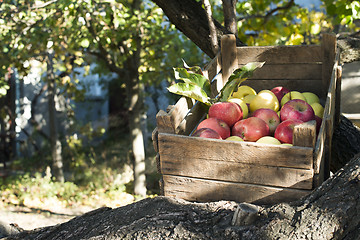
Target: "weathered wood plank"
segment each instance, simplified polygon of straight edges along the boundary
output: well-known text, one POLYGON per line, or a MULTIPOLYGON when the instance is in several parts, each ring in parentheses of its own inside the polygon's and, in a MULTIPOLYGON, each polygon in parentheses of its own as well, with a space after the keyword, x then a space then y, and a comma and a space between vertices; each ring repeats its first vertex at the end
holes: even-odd
POLYGON ((186 115, 196 102, 192 99, 184 97, 181 97, 177 102, 175 105, 170 105, 167 110, 169 112, 166 112, 162 110, 159 111, 156 116, 158 131, 161 132, 176 133, 176 130, 186 115))
POLYGON ((237 67, 238 65, 237 60, 236 39, 235 35, 231 34, 228 34, 221 37, 221 56, 222 76, 222 87, 225 84, 230 76, 237 67))
MULTIPOLYGON (((266 64, 261 68, 254 71, 252 79, 280 79, 278 80, 285 79, 291 80, 293 79, 297 80, 300 79, 311 80, 315 80, 322 79, 322 65, 317 63, 309 64, 305 63, 297 64, 280 64, 278 65, 266 64)), ((239 69, 242 65, 239 65, 239 69)))
POLYGON ((191 201, 205 202, 212 201, 227 200, 260 204, 272 204, 282 202, 288 202, 299 199, 304 196, 308 195, 311 191, 309 190, 304 190, 285 188, 278 188, 252 184, 245 184, 228 182, 193 178, 168 175, 163 175, 164 183, 164 195, 183 199, 191 201))
POLYGON ((312 121, 306 122, 301 124, 294 127, 293 140, 293 145, 295 146, 308 147, 314 148, 315 147, 316 137, 316 121, 314 120, 312 121))
POLYGON ((322 62, 321 46, 315 45, 311 45, 309 46, 270 46, 248 47, 237 47, 237 52, 238 64, 245 64, 249 62, 261 62, 265 61, 267 65, 268 64, 278 64, 301 63, 313 63, 322 62))
POLYGON ((196 159, 185 161, 181 158, 175 158, 169 159, 165 157, 162 157, 161 166, 161 173, 168 175, 185 176, 213 180, 219 180, 232 182, 260 184, 268 186, 285 187, 304 189, 312 189, 313 185, 313 170, 277 167, 248 164, 239 163, 239 162, 196 159))
MULTIPOLYGON (((341 106, 341 91, 342 73, 342 67, 338 65, 337 70, 336 88, 336 95, 335 100, 336 98, 335 115, 335 123, 337 126, 340 122, 341 106)), ((340 53, 340 51, 337 52, 340 53)), ((338 57, 337 58, 338 60, 338 57)))
POLYGON ((335 62, 336 48, 336 35, 334 34, 323 34, 322 37, 322 43, 321 45, 323 62, 322 65, 322 75, 323 85, 322 89, 326 92, 328 91, 329 86, 334 63, 335 62))
POLYGON ((170 160, 176 158, 188 162, 197 159, 204 161, 208 160, 213 161, 226 161, 267 166, 286 167, 290 167, 302 169, 313 169, 313 149, 304 147, 292 147, 277 145, 268 145, 249 142, 240 142, 219 140, 185 136, 163 133, 159 133, 158 139, 159 145, 159 151, 162 161, 170 160))
POLYGON ((221 53, 219 52, 208 64, 204 66, 203 73, 205 77, 212 81, 212 80, 221 70, 221 53))
POLYGON ((175 132, 182 135, 189 135, 203 118, 206 116, 208 109, 206 105, 202 103, 197 101, 184 118, 180 123, 175 132))

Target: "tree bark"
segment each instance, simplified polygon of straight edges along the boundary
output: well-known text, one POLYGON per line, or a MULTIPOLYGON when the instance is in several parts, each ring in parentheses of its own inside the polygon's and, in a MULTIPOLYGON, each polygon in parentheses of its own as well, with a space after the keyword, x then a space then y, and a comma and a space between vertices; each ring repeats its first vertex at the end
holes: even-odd
POLYGON ((348 63, 356 61, 360 61, 360 34, 357 35, 359 36, 340 36, 337 41, 338 45, 338 46, 341 50, 341 54, 340 58, 342 63, 348 63))
MULTIPOLYGON (((209 26, 206 13, 204 8, 202 8, 201 3, 194 0, 174 0, 170 1, 166 0, 153 0, 164 12, 171 22, 192 41, 206 54, 212 59, 217 53, 212 50, 209 26)), ((217 21, 213 19, 216 30, 218 42, 218 46, 220 46, 220 40, 222 35, 232 33, 229 31, 217 21)), ((242 46, 246 45, 237 38, 236 42, 237 46, 242 46)))
POLYGON ((222 0, 223 5, 224 23, 227 30, 232 33, 236 36, 238 35, 237 27, 236 12, 236 0, 222 0))

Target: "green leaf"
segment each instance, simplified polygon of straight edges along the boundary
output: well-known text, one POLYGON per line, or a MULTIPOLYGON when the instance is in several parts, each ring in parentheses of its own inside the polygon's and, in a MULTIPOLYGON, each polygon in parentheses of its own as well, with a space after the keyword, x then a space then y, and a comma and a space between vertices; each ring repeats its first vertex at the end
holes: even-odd
POLYGON ((236 70, 233 73, 229 78, 229 79, 224 86, 220 92, 219 99, 218 97, 217 101, 227 101, 231 96, 234 91, 236 91, 240 84, 248 78, 252 76, 253 72, 257 69, 262 67, 263 66, 265 62, 251 62, 236 70))
POLYGON ((167 88, 168 90, 169 91, 175 94, 176 94, 192 98, 201 102, 207 105, 211 105, 209 98, 206 92, 200 87, 196 85, 189 83, 177 83, 167 88))
POLYGON ((201 74, 190 72, 187 69, 183 68, 174 68, 175 76, 176 79, 181 80, 185 83, 186 83, 198 86, 199 87, 209 96, 210 96, 211 92, 211 87, 210 82, 206 77, 201 74))

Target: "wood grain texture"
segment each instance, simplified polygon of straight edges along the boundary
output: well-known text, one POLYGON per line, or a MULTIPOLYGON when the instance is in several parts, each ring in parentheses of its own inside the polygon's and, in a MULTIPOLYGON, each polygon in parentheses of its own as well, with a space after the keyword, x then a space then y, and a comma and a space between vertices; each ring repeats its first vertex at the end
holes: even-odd
POLYGON ((222 86, 226 83, 228 79, 233 72, 238 66, 237 59, 236 39, 235 35, 231 34, 228 34, 221 37, 221 57, 222 77, 222 86))
POLYGON ((321 47, 317 45, 311 45, 307 46, 269 46, 247 47, 237 47, 237 54, 238 64, 245 64, 249 62, 261 62, 265 61, 267 65, 268 64, 282 64, 305 63, 317 63, 322 62, 322 58, 321 47))
POLYGON ((313 169, 313 149, 304 147, 295 147, 261 144, 249 142, 238 142, 185 136, 163 133, 159 133, 158 139, 159 151, 162 161, 174 159, 182 160, 190 163, 192 159, 196 159, 204 161, 226 161, 267 166, 286 167, 304 169, 313 169))
POLYGON ((334 34, 323 34, 322 39, 321 50, 322 48, 322 66, 323 64, 322 73, 323 86, 322 88, 326 93, 327 91, 330 83, 333 66, 335 62, 336 48, 336 35, 334 34))
MULTIPOLYGON (((299 80, 297 79, 313 80, 317 80, 321 79, 322 65, 317 63, 311 64, 304 63, 294 64, 282 64, 274 65, 265 63, 263 67, 256 70, 253 75, 252 79, 273 79, 271 80, 279 79, 277 80, 285 79, 292 80, 292 79, 299 80)), ((239 65, 240 68, 243 65, 239 65)))
POLYGON ((266 166, 251 164, 245 164, 237 162, 220 160, 219 161, 215 160, 193 159, 186 161, 181 158, 175 158, 169 159, 166 157, 161 157, 161 173, 166 175, 185 176, 204 179, 225 181, 243 183, 248 183, 259 184, 269 186, 286 187, 302 189, 312 189, 313 185, 313 170, 279 167, 266 166))
POLYGON ((244 202, 260 204, 270 204, 282 202, 287 202, 300 199, 302 197, 307 195, 312 192, 308 190, 304 190, 285 188, 278 188, 252 184, 245 184, 228 182, 193 178, 167 175, 163 175, 164 183, 164 195, 166 196, 179 198, 191 201, 204 202, 224 200, 230 200, 240 202, 244 202))
POLYGON ((293 145, 295 146, 308 147, 314 148, 315 147, 316 135, 316 121, 314 120, 312 121, 306 122, 295 126, 294 128, 293 141, 293 145))

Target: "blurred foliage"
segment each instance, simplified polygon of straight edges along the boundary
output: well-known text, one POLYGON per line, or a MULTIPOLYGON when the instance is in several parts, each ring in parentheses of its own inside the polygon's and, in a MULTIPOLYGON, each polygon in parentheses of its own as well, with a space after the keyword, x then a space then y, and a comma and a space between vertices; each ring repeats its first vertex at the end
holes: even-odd
POLYGON ((332 1, 328 0, 320 1, 321 5, 317 7, 313 6, 306 8, 301 6, 293 1, 269 0, 248 0, 246 1, 239 1, 236 8, 238 16, 238 22, 239 38, 248 45, 290 45, 313 44, 319 43, 322 33, 328 33, 330 32, 339 33, 345 29, 351 32, 359 31, 360 27, 355 24, 355 19, 360 19, 359 2, 342 0, 332 1))

